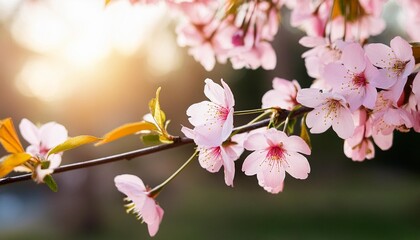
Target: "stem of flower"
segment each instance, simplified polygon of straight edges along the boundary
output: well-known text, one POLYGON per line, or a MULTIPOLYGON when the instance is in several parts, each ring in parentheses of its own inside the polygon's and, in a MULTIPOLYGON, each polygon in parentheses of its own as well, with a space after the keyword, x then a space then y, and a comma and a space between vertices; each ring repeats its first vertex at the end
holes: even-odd
POLYGON ((234 115, 247 115, 251 114, 262 113, 266 111, 266 110, 270 110, 274 108, 265 108, 263 109, 254 109, 246 110, 236 111, 235 110, 234 115))
POLYGON ((180 173, 195 157, 199 151, 196 150, 184 164, 175 172, 167 179, 159 185, 154 188, 150 191, 149 196, 153 198, 157 196, 164 187, 180 173))

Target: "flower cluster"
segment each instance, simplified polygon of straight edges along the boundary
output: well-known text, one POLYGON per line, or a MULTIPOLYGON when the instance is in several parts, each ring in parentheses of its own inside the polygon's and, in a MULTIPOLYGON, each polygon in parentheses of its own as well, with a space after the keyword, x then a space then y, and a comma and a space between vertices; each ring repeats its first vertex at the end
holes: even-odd
POLYGON ((179 10, 183 16, 183 20, 176 29, 178 44, 184 47, 189 47, 188 53, 193 56, 196 61, 200 62, 207 71, 213 70, 216 62, 225 63, 230 60, 234 69, 245 68, 255 69, 259 67, 266 69, 274 69, 276 62, 276 55, 271 43, 278 31, 280 19, 280 8, 282 4, 280 0, 268 1, 230 1, 222 2, 214 0, 180 1, 176 1, 168 0, 170 8, 179 10))
POLYGON ((301 42, 306 46, 315 47, 304 54, 309 73, 317 78, 312 88, 299 90, 296 101, 305 106, 315 108, 307 116, 306 123, 311 129, 311 133, 321 133, 332 127, 339 137, 345 139, 344 148, 345 155, 356 161, 373 158, 374 154, 373 139, 377 146, 383 150, 389 149, 392 144, 392 135, 394 130, 406 131, 413 127, 418 133, 419 117, 417 91, 418 77, 408 77, 413 73, 415 63, 412 49, 409 43, 400 37, 396 37, 391 40, 390 46, 378 43, 373 43, 363 46, 356 42, 349 42, 337 41, 333 43, 336 47, 321 41, 316 42, 317 38, 305 37, 301 42))
MULTIPOLYGON (((195 126, 193 130, 183 127, 182 130, 186 136, 193 139, 198 146, 200 165, 211 172, 217 172, 223 164, 225 171, 225 183, 232 187, 235 170, 234 161, 238 159, 245 149, 253 152, 245 160, 241 170, 247 175, 257 175, 259 185, 271 193, 279 193, 283 188, 285 172, 298 179, 306 179, 310 170, 309 162, 301 153, 308 155, 312 152, 306 142, 298 136, 288 136, 285 132, 272 128, 261 128, 249 133, 238 134, 232 133, 233 127, 233 96, 229 87, 222 81, 223 89, 211 80, 206 79, 205 94, 212 102, 206 101, 192 105, 187 111, 190 122, 195 126), (225 126, 228 130, 226 135, 222 130, 225 126), (215 132, 213 128, 220 128, 215 132)), ((300 88, 296 81, 292 83, 284 79, 276 78, 273 82, 274 90, 267 92, 263 99, 263 106, 279 108, 292 109, 296 104, 296 92, 300 88), (284 86, 288 86, 287 90, 279 90, 284 86)))

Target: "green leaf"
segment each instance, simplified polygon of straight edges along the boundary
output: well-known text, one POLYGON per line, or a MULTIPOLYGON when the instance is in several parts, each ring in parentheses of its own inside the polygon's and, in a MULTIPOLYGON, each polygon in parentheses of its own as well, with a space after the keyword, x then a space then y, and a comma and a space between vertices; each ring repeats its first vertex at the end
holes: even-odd
POLYGON ((48 169, 50 165, 50 161, 42 161, 41 164, 41 169, 48 169))
POLYGON ((161 110, 160 105, 159 99, 160 93, 161 88, 159 87, 156 92, 156 97, 151 99, 151 100, 149 103, 149 108, 151 113, 157 124, 161 131, 165 129, 165 124, 166 118, 165 113, 161 110))
POLYGON ((154 131, 158 130, 154 124, 149 122, 143 121, 139 122, 125 124, 109 132, 103 136, 102 140, 96 143, 95 146, 98 146, 118 139, 126 136, 129 135, 137 133, 137 132, 147 130, 154 131))
POLYGON ((79 136, 73 137, 68 139, 64 142, 56 146, 49 151, 47 157, 47 159, 49 155, 58 153, 72 149, 83 145, 99 141, 102 138, 93 137, 95 136, 85 135, 81 135, 79 136))
POLYGON ((294 119, 290 119, 287 126, 287 133, 288 135, 293 133, 294 132, 294 128, 297 120, 295 119, 297 118, 292 118, 294 119))
POLYGON ((311 140, 310 141, 310 136, 307 126, 305 122, 306 122, 306 114, 301 120, 301 128, 300 137, 307 143, 310 148, 311 149, 312 149, 311 140))
POLYGON ((146 145, 152 146, 153 145, 158 145, 162 143, 160 140, 160 136, 155 134, 149 134, 151 135, 147 135, 141 136, 141 138, 142 142, 146 145))
POLYGON ((58 192, 58 186, 55 181, 52 177, 51 175, 46 175, 43 180, 46 185, 54 192, 58 192))

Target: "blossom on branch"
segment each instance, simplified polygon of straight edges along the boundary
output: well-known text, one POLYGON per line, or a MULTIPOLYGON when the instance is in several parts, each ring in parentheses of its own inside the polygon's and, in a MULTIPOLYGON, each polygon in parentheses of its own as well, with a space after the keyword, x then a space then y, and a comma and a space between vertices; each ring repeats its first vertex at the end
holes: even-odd
POLYGON ((288 110, 292 110, 294 106, 298 104, 296 100, 297 93, 300 88, 299 83, 295 80, 291 81, 284 79, 275 77, 272 83, 273 89, 266 92, 262 98, 262 108, 277 107, 288 110))
POLYGON ((309 89, 302 89, 298 92, 297 99, 298 102, 307 107, 313 108, 315 109, 309 112, 306 119, 306 123, 310 129, 310 133, 320 133, 325 132, 328 128, 332 127, 339 137, 345 139, 353 135, 354 130, 355 129, 351 112, 347 105, 347 102, 343 96, 337 93, 325 92, 319 89, 307 88, 309 89))
POLYGON ((127 213, 131 212, 136 215, 138 219, 144 221, 148 226, 149 235, 153 237, 156 234, 158 230, 164 214, 164 210, 158 205, 154 199, 150 194, 149 189, 144 185, 142 180, 136 176, 127 174, 125 174, 116 176, 114 180, 116 186, 118 190, 128 197, 124 199, 130 203, 125 205, 127 208, 127 213))
POLYGON ((388 98, 396 103, 400 97, 402 93, 408 77, 413 71, 415 62, 412 49, 410 44, 399 36, 397 36, 391 40, 390 47, 380 43, 374 43, 366 45, 365 48, 366 53, 372 64, 380 68, 379 71, 381 75, 381 81, 388 82, 390 83, 388 88, 389 90, 386 94, 388 98))
POLYGON ((310 166, 308 161, 301 153, 308 155, 312 152, 306 142, 298 136, 287 136, 284 132, 271 128, 261 132, 255 133, 248 136, 244 143, 244 147, 248 150, 253 151, 244 161, 242 169, 248 176, 256 174, 260 186, 270 193, 278 193, 282 191, 286 171, 293 177, 297 179, 306 179, 310 171, 310 166))
POLYGON ((367 58, 363 49, 358 43, 352 43, 343 48, 341 59, 342 63, 334 62, 327 65, 323 75, 328 84, 333 85, 333 91, 337 92, 343 95, 349 104, 352 111, 354 111, 362 105, 370 109, 374 108, 377 95, 377 91, 376 88, 386 89, 391 85, 383 81, 378 77, 379 73, 378 69, 373 66, 367 58))
POLYGON ((185 134, 194 139, 195 143, 200 146, 213 147, 220 146, 231 134, 233 127, 233 117, 234 109, 233 107, 235 103, 233 95, 228 85, 222 80, 221 81, 223 87, 215 83, 210 79, 206 79, 205 82, 204 94, 208 97, 210 101, 204 101, 191 105, 187 110, 187 114, 189 117, 189 121, 194 127, 191 132, 186 133, 186 131, 192 130, 182 126, 182 130, 185 134))
MULTIPOLYGON (((31 145, 26 148, 26 152, 30 153, 33 156, 35 156, 40 159, 42 164, 39 164, 35 169, 34 175, 36 176, 35 180, 39 183, 43 182, 46 175, 52 174, 54 169, 58 167, 61 163, 61 159, 62 153, 47 155, 50 150, 56 146, 62 143, 68 139, 68 132, 64 126, 55 122, 49 122, 39 127, 35 126, 32 122, 25 118, 20 121, 21 122, 19 126, 20 131, 24 139, 31 145)), ((25 169, 19 168, 23 171, 25 169)))

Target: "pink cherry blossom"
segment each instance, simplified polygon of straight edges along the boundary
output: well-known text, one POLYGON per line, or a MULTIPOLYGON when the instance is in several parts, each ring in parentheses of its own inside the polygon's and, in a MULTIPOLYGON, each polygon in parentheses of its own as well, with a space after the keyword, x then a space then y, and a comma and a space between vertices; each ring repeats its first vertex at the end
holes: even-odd
POLYGON ((64 126, 55 122, 49 122, 39 127, 35 126, 32 122, 25 118, 23 118, 19 126, 20 131, 24 139, 32 145, 27 147, 26 152, 35 155, 45 157, 49 150, 54 147, 68 139, 68 132, 64 126))
POLYGON ((297 136, 288 136, 283 132, 282 132, 272 128, 271 129, 267 129, 262 133, 255 133, 250 135, 244 143, 244 147, 248 150, 253 151, 244 161, 242 168, 246 175, 256 175, 260 186, 270 193, 278 193, 282 190, 286 171, 293 177, 297 179, 306 179, 310 171, 310 165, 306 158, 301 153, 308 155, 312 152, 303 139, 297 136))
MULTIPOLYGON (((240 156, 244 150, 241 138, 241 134, 235 135, 231 138, 231 141, 227 141, 219 146, 212 147, 202 146, 198 145, 197 149, 199 152, 199 162, 201 166, 207 170, 212 173, 218 172, 223 165, 224 167, 225 183, 229 186, 233 186, 233 181, 235 173, 235 167, 234 163, 240 156)), ((186 136, 190 138, 194 138, 194 131, 187 128, 183 128, 182 130, 186 136)))
POLYGON ((364 51, 359 43, 352 43, 343 48, 341 59, 342 64, 336 62, 328 64, 326 67, 323 75, 326 80, 333 88, 337 92, 343 95, 349 104, 352 111, 354 111, 362 105, 370 109, 374 108, 377 95, 377 91, 376 88, 385 88, 390 86, 382 81, 378 78, 379 71, 370 62, 365 55, 364 51))
POLYGON ((347 157, 352 159, 354 161, 362 161, 366 159, 372 159, 375 155, 375 149, 373 144, 371 140, 369 139, 364 138, 360 143, 354 146, 351 146, 347 140, 344 141, 344 152, 347 157))
POLYGON ((371 138, 373 138, 374 142, 378 145, 380 149, 385 150, 389 149, 392 145, 393 134, 385 135, 378 133, 373 132, 372 125, 372 118, 368 116, 367 110, 364 108, 360 108, 353 113, 353 117, 354 123, 356 127, 353 135, 349 138, 345 139, 344 144, 344 152, 346 156, 350 158, 354 161, 362 161, 366 159, 372 159, 375 155, 375 150, 371 138))
POLYGON ((263 95, 262 100, 262 108, 277 107, 288 110, 292 110, 297 104, 296 100, 297 92, 300 88, 299 84, 296 80, 290 81, 285 79, 274 77, 272 84, 274 88, 263 95))
POLYGON ((419 42, 420 40, 420 30, 419 32, 418 28, 420 25, 420 1, 416 0, 397 0, 396 2, 400 4, 402 8, 403 23, 402 26, 401 26, 410 37, 413 42, 419 42))
POLYGON ((398 36, 391 40, 390 45, 391 47, 378 43, 374 43, 366 45, 365 50, 368 57, 373 64, 374 65, 381 68, 380 70, 382 81, 391 82, 390 87, 388 93, 387 91, 388 98, 395 102, 400 98, 407 80, 408 75, 413 71, 415 63, 411 46, 407 41, 398 36))
POLYGON ((127 209, 127 212, 131 212, 136 215, 138 219, 142 219, 148 226, 149 235, 153 237, 156 234, 158 230, 164 214, 164 210, 156 203, 155 199, 150 196, 149 189, 146 188, 141 179, 133 175, 125 174, 116 176, 114 180, 116 186, 118 190, 127 196, 126 200, 130 202, 130 203, 126 205, 127 209))
MULTIPOLYGON (((47 154, 49 150, 67 140, 68 136, 68 132, 64 126, 55 122, 49 122, 39 127, 35 126, 32 122, 25 118, 23 118, 19 126, 20 131, 24 139, 31 144, 26 148, 26 152, 30 153, 30 154, 39 158, 42 162, 49 161, 48 168, 41 168, 41 164, 35 168, 35 174, 34 172, 35 182, 42 183, 45 176, 53 173, 54 169, 58 167, 61 163, 61 159, 62 153, 49 155, 47 160, 47 154)), ((15 170, 20 171, 27 171, 24 167, 20 167, 15 170)))
MULTIPOLYGON (((229 86, 222 80, 221 81, 223 88, 219 85, 215 83, 210 79, 205 79, 206 84, 204 90, 205 95, 208 97, 210 101, 204 101, 192 105, 187 109, 187 113, 190 122, 194 127, 192 133, 188 133, 189 136, 193 136, 195 143, 200 146, 213 147, 219 146, 228 138, 231 133, 233 128, 234 98, 229 86)), ((185 126, 181 129, 187 136, 186 131, 190 131, 185 126)))
POLYGON ((378 95, 375 107, 372 113, 374 134, 390 135, 396 128, 400 130, 405 131, 413 126, 413 119, 407 110, 402 108, 396 107, 394 102, 386 96, 385 92, 381 91, 378 95))
POLYGON ((351 112, 347 106, 347 102, 343 96, 337 93, 323 92, 322 90, 309 88, 307 89, 302 89, 298 92, 297 101, 303 105, 315 109, 308 113, 306 120, 307 126, 311 128, 310 133, 320 133, 325 132, 328 128, 332 127, 339 137, 345 139, 352 136, 355 128, 351 112))

